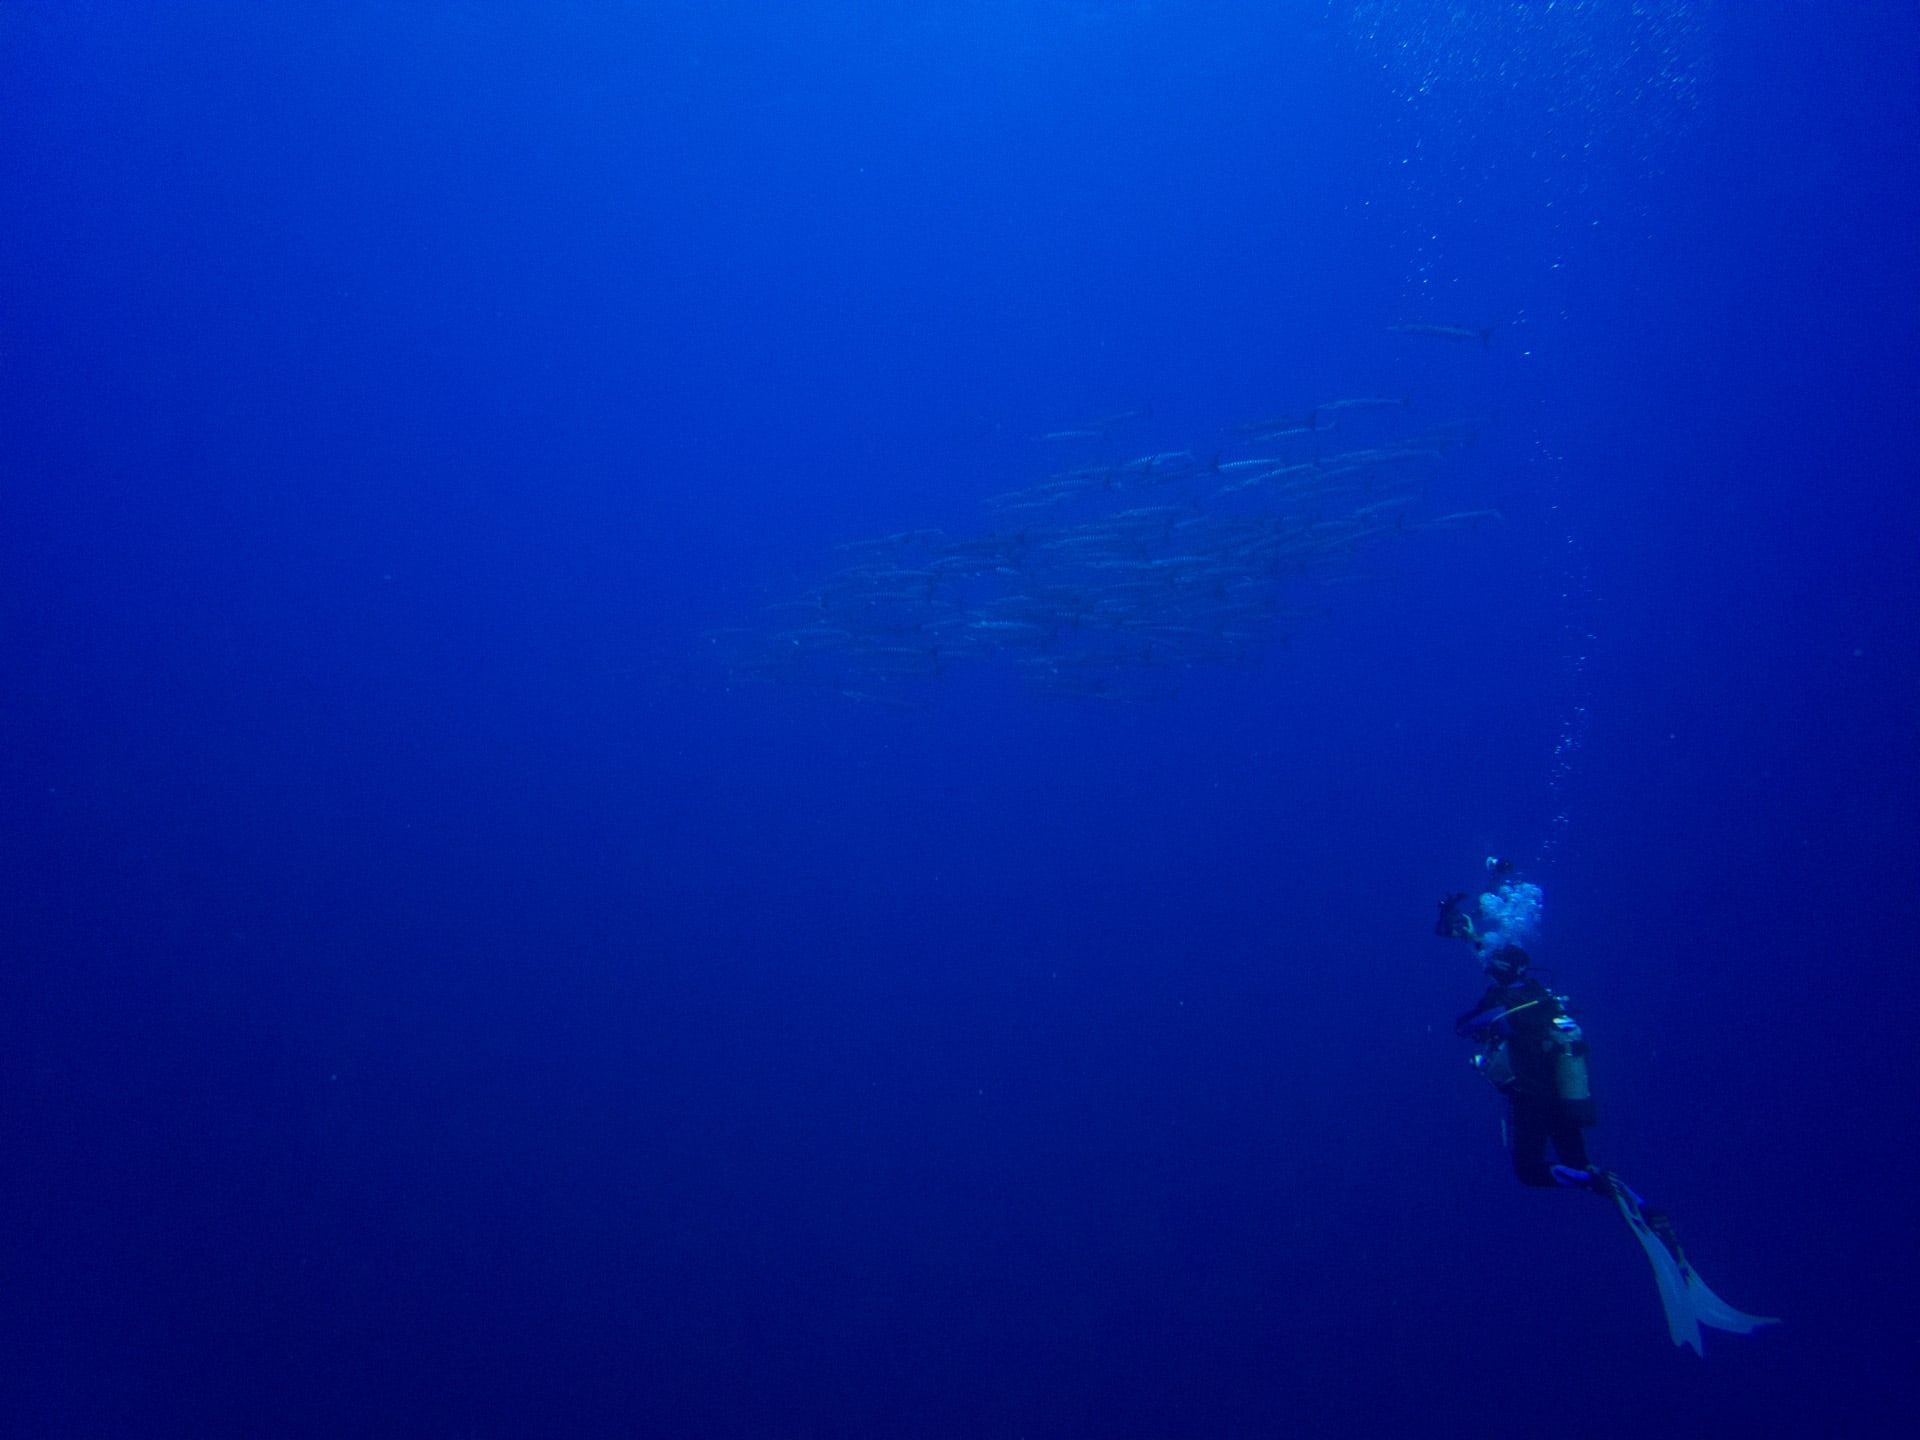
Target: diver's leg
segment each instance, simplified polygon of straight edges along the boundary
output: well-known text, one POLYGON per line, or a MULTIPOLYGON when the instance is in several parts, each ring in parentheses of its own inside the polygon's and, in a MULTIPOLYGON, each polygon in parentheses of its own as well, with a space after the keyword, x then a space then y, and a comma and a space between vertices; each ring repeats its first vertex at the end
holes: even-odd
POLYGON ((1551 1136, 1555 1152, 1563 1165, 1584 1170, 1591 1167, 1582 1127, 1562 1115, 1557 1118, 1552 1128, 1551 1136))
POLYGON ((1512 1163, 1517 1177, 1524 1186, 1553 1187, 1557 1184, 1547 1164, 1546 1151, 1550 1136, 1550 1117, 1546 1106, 1533 1097, 1515 1096, 1510 1101, 1510 1143, 1512 1163))
POLYGON ((1610 1196, 1611 1189, 1602 1172, 1592 1165, 1586 1148, 1583 1129, 1576 1115, 1569 1113, 1565 1105, 1556 1105, 1551 1121, 1550 1134, 1558 1162, 1550 1167, 1550 1173, 1557 1184, 1568 1187, 1588 1189, 1603 1196, 1610 1196))

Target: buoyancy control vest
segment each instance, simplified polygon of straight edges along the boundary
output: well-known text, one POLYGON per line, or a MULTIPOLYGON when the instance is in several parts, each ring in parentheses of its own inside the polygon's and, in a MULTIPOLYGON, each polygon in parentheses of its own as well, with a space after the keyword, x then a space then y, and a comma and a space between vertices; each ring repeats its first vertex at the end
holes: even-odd
POLYGON ((1506 1096, 1556 1100, 1573 1123, 1586 1128, 1596 1121, 1588 1064, 1589 1049, 1582 1030, 1566 1009, 1566 999, 1529 978, 1516 984, 1493 986, 1478 1008, 1457 1022, 1457 1031, 1474 1042, 1473 1066, 1489 1083, 1506 1096))

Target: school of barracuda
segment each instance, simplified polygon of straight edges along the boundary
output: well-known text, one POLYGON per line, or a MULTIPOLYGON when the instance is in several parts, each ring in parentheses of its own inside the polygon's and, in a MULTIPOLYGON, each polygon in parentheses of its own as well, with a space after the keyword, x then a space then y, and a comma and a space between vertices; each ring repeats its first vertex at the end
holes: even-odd
MULTIPOLYGON (((870 704, 918 706, 930 679, 976 663, 1011 662, 1034 692, 1109 701, 1137 701, 1175 694, 1182 673, 1199 666, 1248 663, 1326 607, 1326 586, 1354 576, 1355 555, 1373 542, 1416 532, 1468 528, 1501 519, 1494 509, 1461 510, 1422 518, 1417 512, 1446 455, 1473 439, 1482 422, 1464 419, 1396 437, 1409 406, 1402 398, 1366 396, 1327 401, 1305 411, 1239 425, 1219 451, 1163 451, 1059 469, 1037 484, 987 498, 992 527, 967 536, 920 528, 838 545, 838 567, 800 593, 767 605, 751 623, 708 630, 701 638, 732 686, 799 683, 870 704)), ((1131 411, 1036 437, 1047 444, 1097 444, 1136 414, 1131 411)))

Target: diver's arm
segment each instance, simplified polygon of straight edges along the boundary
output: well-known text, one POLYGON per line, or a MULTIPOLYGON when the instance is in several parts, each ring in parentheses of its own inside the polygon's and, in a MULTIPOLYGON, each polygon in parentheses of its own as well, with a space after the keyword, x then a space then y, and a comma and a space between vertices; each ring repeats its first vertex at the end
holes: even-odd
POLYGON ((1552 996, 1536 984, 1529 982, 1520 986, 1495 986, 1483 996, 1477 1008, 1455 1021, 1456 1034, 1465 1038, 1506 1023, 1509 1029, 1524 1029, 1533 1021, 1550 1024, 1553 1013, 1558 1013, 1552 996), (1509 1021, 1508 1017, 1532 1011, 1544 1003, 1551 1013, 1535 1016, 1516 1025, 1509 1021))
POLYGON ((1511 995, 1504 987, 1494 985, 1484 993, 1473 1009, 1457 1018, 1454 1026, 1457 1037, 1468 1038, 1497 1023, 1509 1011, 1511 995))

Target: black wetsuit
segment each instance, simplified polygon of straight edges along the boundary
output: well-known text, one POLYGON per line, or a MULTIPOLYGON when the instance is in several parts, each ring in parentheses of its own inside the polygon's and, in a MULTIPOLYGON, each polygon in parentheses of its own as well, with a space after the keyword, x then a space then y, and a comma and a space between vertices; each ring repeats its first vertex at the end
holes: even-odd
POLYGON ((1556 1077, 1556 1062, 1566 1046, 1566 1037, 1553 1023, 1567 1014, 1560 999, 1538 982, 1524 976, 1509 983, 1493 983, 1476 1008, 1456 1021, 1456 1032, 1473 1040, 1478 1048, 1477 1065, 1509 1100, 1510 1150, 1516 1175, 1524 1185, 1547 1187, 1556 1185, 1546 1156, 1550 1142, 1562 1165, 1585 1169, 1589 1163, 1582 1129, 1595 1123, 1592 1099, 1563 1100, 1556 1077))

